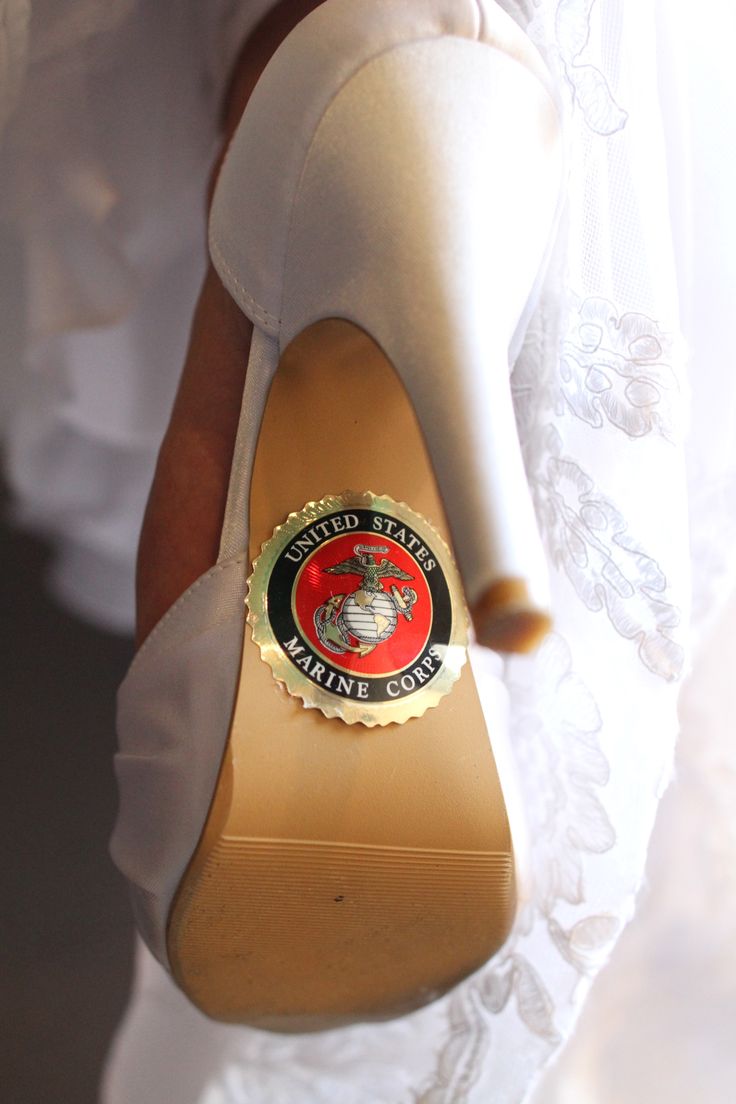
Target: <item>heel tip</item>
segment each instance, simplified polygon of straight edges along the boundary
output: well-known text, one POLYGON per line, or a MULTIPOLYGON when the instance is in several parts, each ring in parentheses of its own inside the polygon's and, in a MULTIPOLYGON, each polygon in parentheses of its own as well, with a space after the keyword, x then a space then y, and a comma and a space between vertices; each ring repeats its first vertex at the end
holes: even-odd
POLYGON ((527 654, 535 650, 542 642, 552 628, 552 621, 549 613, 538 608, 531 600, 526 582, 522 579, 504 578, 493 583, 481 596, 471 610, 477 640, 482 645, 498 652, 527 654))

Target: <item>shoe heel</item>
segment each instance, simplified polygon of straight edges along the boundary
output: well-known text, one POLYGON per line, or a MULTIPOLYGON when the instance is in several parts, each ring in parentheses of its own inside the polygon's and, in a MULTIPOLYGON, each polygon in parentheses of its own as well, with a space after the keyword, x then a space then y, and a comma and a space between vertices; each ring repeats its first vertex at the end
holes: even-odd
MULTIPOLYGON (((359 68, 333 97, 310 138, 284 242, 283 293, 273 324, 282 348, 315 321, 330 317, 347 319, 370 334, 394 366, 414 405, 438 482, 478 641, 500 651, 528 651, 536 645, 550 626, 546 568, 516 431, 509 381, 509 352, 550 244, 561 187, 562 155, 559 120, 536 63, 485 42, 444 36, 397 46, 359 68)), ((234 211, 254 196, 241 197, 244 165, 257 163, 246 130, 237 137, 219 184, 212 220, 213 255, 223 279, 248 314, 256 311, 227 255, 234 211)))
MULTIPOLYGON (((249 559, 255 561, 236 701, 224 758, 204 830, 174 901, 167 933, 168 958, 177 983, 199 1008, 215 1018, 280 1031, 310 1031, 402 1015, 432 1000, 487 961, 508 938, 516 906, 515 865, 505 799, 490 743, 502 721, 498 708, 483 711, 468 662, 451 685, 428 706, 436 682, 421 683, 422 670, 393 649, 408 643, 425 610, 441 610, 421 579, 419 552, 410 584, 418 594, 413 618, 375 650, 377 662, 394 680, 387 699, 375 704, 333 695, 328 713, 316 682, 304 679, 274 637, 269 645, 258 597, 258 573, 286 528, 291 535, 280 548, 293 553, 292 536, 302 530, 306 516, 291 512, 297 502, 315 505, 328 487, 379 487, 383 496, 350 495, 356 508, 360 499, 390 513, 411 502, 407 524, 438 526, 425 536, 433 554, 442 555, 442 506, 412 404, 388 360, 367 334, 346 321, 324 320, 298 336, 280 358, 259 431, 249 495, 249 559)), ((323 530, 325 560, 304 562, 294 569, 305 582, 357 544, 354 534, 323 530)), ((310 637, 311 614, 318 602, 309 600, 290 646, 299 657, 310 638, 323 674, 306 665, 320 684, 330 654, 310 637)), ((269 591, 269 624, 299 604, 291 584, 269 591)), ((465 622, 454 571, 447 575, 457 627, 465 622)), ((330 593, 356 590, 360 581, 327 574, 330 593)), ((360 539, 377 540, 365 524, 360 539)), ((393 558, 402 540, 395 531, 393 558)), ((324 517, 341 507, 335 500, 324 517)), ((351 670, 365 670, 361 658, 351 670)))

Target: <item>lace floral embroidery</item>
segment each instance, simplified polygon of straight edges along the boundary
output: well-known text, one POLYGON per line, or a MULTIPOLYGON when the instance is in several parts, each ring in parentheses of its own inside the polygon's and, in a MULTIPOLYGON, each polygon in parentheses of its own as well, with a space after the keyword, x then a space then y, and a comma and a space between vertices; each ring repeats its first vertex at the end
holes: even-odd
MULTIPOLYGON (((566 447, 562 427, 574 424, 571 442, 587 431, 620 437, 619 448, 648 455, 642 441, 656 437, 680 446, 679 387, 672 365, 676 355, 671 337, 651 318, 639 312, 624 313, 589 287, 581 298, 570 294, 568 274, 561 262, 549 303, 541 305, 511 380, 529 480, 552 563, 564 574, 588 610, 604 614, 619 634, 633 643, 644 666, 663 681, 674 682, 683 668, 683 650, 676 637, 681 619, 662 567, 632 532, 624 507, 601 489, 587 469, 586 448, 566 447), (565 287, 571 311, 565 320, 554 296, 565 287)), ((534 898, 520 914, 507 947, 483 972, 455 992, 450 1001, 450 1035, 438 1059, 435 1079, 417 1099, 418 1104, 462 1104, 474 1098, 485 1068, 503 1070, 503 1049, 518 1041, 532 1066, 541 1067, 570 1028, 556 1000, 565 986, 573 995, 607 958, 620 930, 622 918, 586 905, 585 866, 615 847, 615 832, 599 795, 610 771, 599 740, 603 722, 591 693, 574 674, 568 643, 557 635, 546 642, 534 660, 509 664, 515 749, 533 848, 534 898)), ((558 0, 549 6, 537 0, 509 0, 504 5, 560 71, 568 92, 569 122, 581 148, 593 147, 592 138, 612 138, 626 128, 629 113, 617 102, 614 85, 599 66, 596 0, 558 0)))
POLYGON ((614 503, 596 489, 593 481, 573 459, 562 455, 562 441, 556 430, 551 428, 548 435, 548 457, 545 470, 538 473, 535 484, 553 562, 563 570, 586 607, 593 612, 605 611, 612 625, 621 636, 636 643, 641 660, 650 671, 668 681, 678 679, 684 662, 683 648, 673 638, 681 620, 679 611, 669 600, 666 576, 659 564, 629 533, 627 522, 614 503))
POLYGON ((597 705, 585 684, 573 673, 570 649, 561 636, 550 636, 532 661, 510 661, 508 683, 512 700, 513 738, 530 830, 535 846, 532 858, 533 900, 520 910, 511 938, 502 953, 489 967, 456 991, 450 1002, 450 1036, 439 1056, 433 1085, 417 1097, 418 1104, 461 1104, 477 1081, 493 1042, 493 1017, 512 1014, 550 1051, 560 1043, 562 1033, 555 1023, 555 1005, 535 961, 549 969, 550 954, 562 960, 578 977, 586 976, 603 962, 620 930, 619 920, 609 915, 587 915, 569 922, 570 908, 584 905, 584 856, 603 853, 614 847, 616 835, 596 791, 608 783, 609 767, 598 740, 603 725, 597 705))
POLYGON ((631 312, 620 316, 613 304, 602 298, 591 297, 581 301, 571 319, 559 362, 559 414, 565 409, 595 429, 607 423, 635 439, 654 432, 671 441, 680 425, 676 410, 679 389, 672 367, 672 337, 662 331, 657 323, 643 314, 631 312))
POLYGON ((669 359, 671 342, 653 321, 638 313, 620 316, 611 303, 597 297, 576 301, 562 346, 562 358, 549 357, 549 338, 541 321, 528 335, 511 381, 529 481, 535 500, 537 515, 552 565, 565 573, 578 596, 592 613, 604 612, 618 633, 635 644, 641 660, 650 671, 669 682, 678 679, 684 666, 684 651, 677 638, 682 616, 670 598, 667 577, 659 563, 632 533, 622 508, 600 490, 579 461, 564 452, 562 436, 553 423, 567 414, 598 430, 605 425, 634 439, 654 433, 674 442, 680 425, 675 406, 680 393, 669 359), (555 366, 541 373, 542 364, 555 366))
POLYGON ((592 12, 597 0, 559 0, 555 16, 555 33, 565 75, 588 128, 596 134, 607 137, 621 130, 626 124, 629 115, 615 100, 605 76, 597 66, 585 62, 583 57, 591 35, 592 12))

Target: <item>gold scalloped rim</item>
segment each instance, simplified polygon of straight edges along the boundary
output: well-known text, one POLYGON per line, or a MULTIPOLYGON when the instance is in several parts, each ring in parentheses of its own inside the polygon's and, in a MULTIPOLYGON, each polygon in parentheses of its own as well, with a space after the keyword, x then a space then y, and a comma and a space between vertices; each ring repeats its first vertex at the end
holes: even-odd
POLYGON ((275 679, 292 697, 300 699, 304 707, 318 709, 328 718, 339 719, 348 724, 360 723, 369 728, 404 723, 408 720, 421 717, 428 709, 436 707, 456 682, 467 659, 468 633, 468 615, 464 604, 462 587, 452 553, 441 535, 433 525, 403 502, 397 502, 389 496, 365 492, 344 491, 341 495, 328 495, 319 501, 310 501, 299 511, 291 512, 283 523, 275 528, 271 537, 262 544, 260 553, 254 560, 251 574, 247 582, 247 620, 263 661, 269 666, 275 679), (338 696, 320 687, 299 671, 289 659, 272 632, 268 616, 267 593, 269 576, 289 537, 295 535, 309 523, 336 511, 351 508, 372 509, 403 521, 422 534, 423 529, 431 538, 432 548, 444 573, 450 593, 453 614, 451 636, 441 667, 428 686, 395 701, 376 703, 358 702, 338 696))

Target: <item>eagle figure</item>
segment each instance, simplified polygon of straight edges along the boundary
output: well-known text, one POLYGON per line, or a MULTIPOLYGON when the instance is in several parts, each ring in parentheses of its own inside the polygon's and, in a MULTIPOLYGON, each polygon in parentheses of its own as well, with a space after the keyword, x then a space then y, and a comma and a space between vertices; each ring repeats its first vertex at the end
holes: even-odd
POLYGON ((375 553, 387 553, 389 549, 382 546, 369 546, 357 545, 354 550, 354 556, 328 568, 322 569, 327 573, 339 575, 354 574, 363 578, 363 590, 369 593, 373 593, 383 590, 381 579, 386 578, 393 578, 401 580, 412 580, 413 576, 405 572, 396 565, 384 557, 380 563, 376 563, 375 553))

